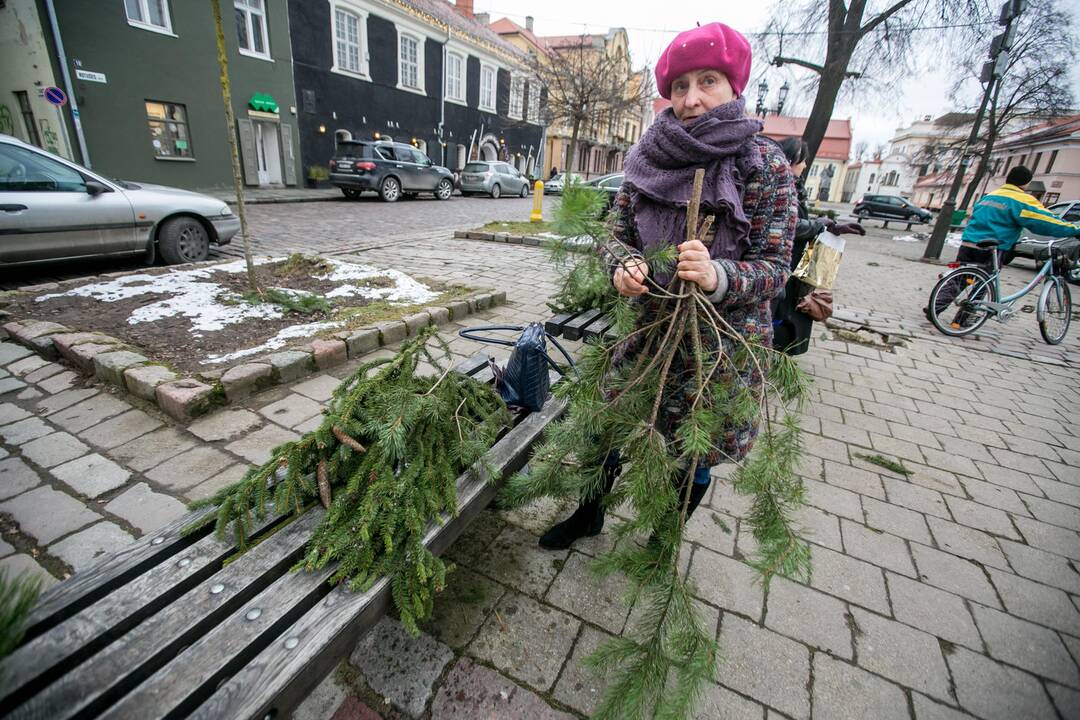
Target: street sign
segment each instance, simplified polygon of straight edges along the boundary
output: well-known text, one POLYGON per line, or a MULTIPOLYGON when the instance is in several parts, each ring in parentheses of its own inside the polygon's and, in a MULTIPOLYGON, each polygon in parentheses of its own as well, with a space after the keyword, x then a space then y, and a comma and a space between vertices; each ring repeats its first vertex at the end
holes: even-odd
POLYGON ((107 83, 106 75, 102 73, 78 69, 77 68, 76 73, 77 78, 85 81, 103 83, 107 83))
POLYGON ((64 91, 57 87, 49 86, 44 91, 44 97, 48 102, 57 106, 62 106, 66 104, 68 99, 64 91))

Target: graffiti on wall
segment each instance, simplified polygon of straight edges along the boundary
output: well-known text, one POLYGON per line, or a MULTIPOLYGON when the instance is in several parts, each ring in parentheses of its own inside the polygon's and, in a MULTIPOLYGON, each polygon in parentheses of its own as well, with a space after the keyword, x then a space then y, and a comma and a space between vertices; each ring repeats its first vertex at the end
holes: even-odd
POLYGON ((11 135, 15 135, 15 127, 13 117, 8 107, 5 105, 0 104, 0 133, 11 135))
POLYGON ((47 119, 39 119, 41 140, 43 148, 55 154, 60 154, 59 139, 56 133, 52 128, 47 119))

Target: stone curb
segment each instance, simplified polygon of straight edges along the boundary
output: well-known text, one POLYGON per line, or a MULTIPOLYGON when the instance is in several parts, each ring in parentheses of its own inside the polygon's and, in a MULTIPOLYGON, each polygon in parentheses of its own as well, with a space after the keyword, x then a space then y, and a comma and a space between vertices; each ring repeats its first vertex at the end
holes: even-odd
MULTIPOLYGON (((526 235, 527 236, 514 235, 507 233, 491 233, 471 230, 467 231, 457 230, 453 234, 454 239, 463 239, 538 247, 547 249, 553 247, 556 241, 551 238, 526 235)), ((584 242, 577 241, 573 238, 562 238, 564 249, 573 252, 592 252, 593 244, 591 240, 584 242)))
POLYGON ((506 291, 486 291, 439 306, 433 306, 395 321, 386 321, 373 326, 337 332, 333 339, 316 339, 301 347, 282 349, 262 358, 242 361, 231 367, 184 377, 134 351, 138 350, 118 339, 94 332, 79 332, 58 324, 29 319, 10 321, 0 326, 0 334, 50 360, 63 360, 84 375, 92 376, 142 399, 154 402, 171 417, 186 423, 218 406, 227 404, 270 386, 288 383, 341 364, 415 335, 422 328, 430 324, 441 325, 461 320, 468 315, 506 303, 506 291))

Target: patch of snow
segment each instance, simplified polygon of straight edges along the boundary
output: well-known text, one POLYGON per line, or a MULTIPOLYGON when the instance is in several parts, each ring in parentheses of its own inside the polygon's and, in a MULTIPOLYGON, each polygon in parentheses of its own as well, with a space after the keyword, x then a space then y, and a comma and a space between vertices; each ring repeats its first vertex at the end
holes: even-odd
POLYGON ((894 241, 905 242, 921 242, 925 241, 925 238, 920 238, 915 235, 909 234, 907 235, 894 236, 893 239, 894 241))
POLYGON ((962 233, 952 232, 947 235, 946 242, 947 245, 953 247, 960 247, 962 237, 962 233))
POLYGON ((327 298, 360 296, 365 298, 417 304, 429 302, 437 298, 438 294, 404 273, 393 269, 380 270, 370 266, 346 262, 334 259, 325 259, 334 269, 329 273, 315 277, 343 284, 326 294, 327 298), (362 281, 376 278, 387 278, 393 281, 393 285, 386 287, 374 287, 365 285, 362 281), (359 281, 356 285, 345 281, 359 281))
POLYGON ((535 237, 555 239, 560 239, 564 236, 554 233, 545 231, 545 232, 531 234, 535 237))
POLYGON ((253 355, 266 351, 279 349, 285 345, 287 341, 295 338, 312 336, 324 330, 328 330, 342 326, 344 323, 340 321, 324 321, 290 326, 281 330, 276 335, 260 345, 250 348, 244 349, 221 355, 208 355, 206 362, 212 364, 217 364, 253 355))

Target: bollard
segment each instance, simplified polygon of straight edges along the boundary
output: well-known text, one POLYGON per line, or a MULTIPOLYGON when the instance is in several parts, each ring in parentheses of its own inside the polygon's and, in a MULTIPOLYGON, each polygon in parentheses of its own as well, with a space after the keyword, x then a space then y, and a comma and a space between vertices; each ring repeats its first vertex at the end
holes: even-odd
POLYGON ((542 221, 542 208, 544 183, 540 180, 536 180, 534 187, 534 205, 530 217, 530 222, 537 223, 542 221))

